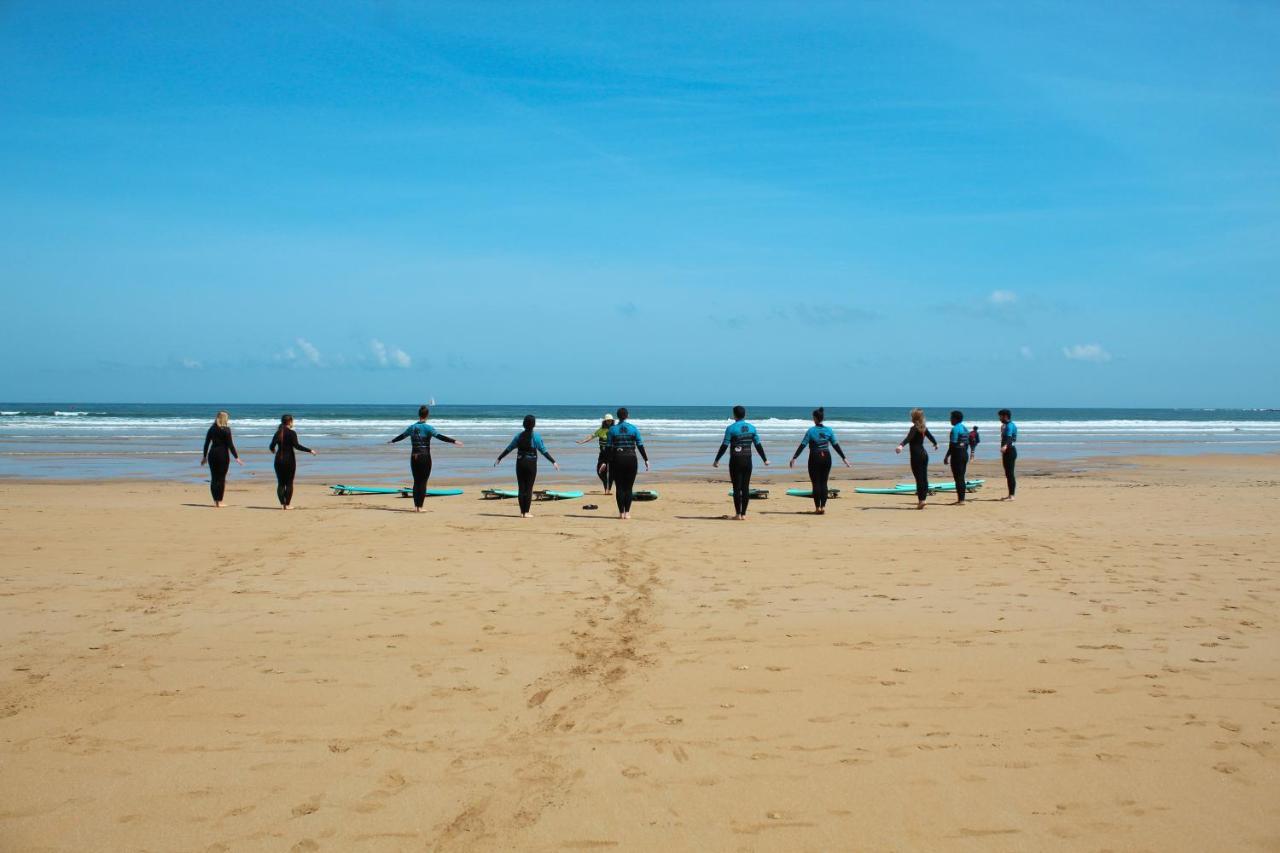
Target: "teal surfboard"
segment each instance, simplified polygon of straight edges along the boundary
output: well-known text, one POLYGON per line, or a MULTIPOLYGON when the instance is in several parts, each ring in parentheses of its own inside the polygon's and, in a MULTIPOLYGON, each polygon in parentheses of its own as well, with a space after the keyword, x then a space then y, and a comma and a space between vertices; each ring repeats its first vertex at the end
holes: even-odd
MULTIPOLYGON (((767 499, 769 494, 769 489, 764 489, 754 488, 750 490, 750 498, 755 499, 767 499)), ((733 491, 731 488, 727 493, 729 496, 733 496, 733 491)))
POLYGON ((912 484, 910 487, 901 486, 890 488, 884 488, 862 487, 855 488, 855 493, 861 494, 884 495, 915 495, 915 488, 912 484))
MULTIPOLYGON (((947 482, 930 483, 928 487, 931 492, 953 492, 957 489, 954 481, 945 481, 947 482)), ((973 480, 966 480, 966 491, 976 491, 985 483, 985 479, 975 479, 973 480)), ((914 483, 899 483, 897 488, 914 492, 915 488, 914 483)))
MULTIPOLYGON (((342 484, 336 484, 329 486, 335 495, 397 495, 406 496, 412 493, 412 487, 373 487, 353 486, 342 484)), ((452 496, 464 494, 464 490, 460 488, 428 488, 424 493, 429 497, 435 497, 452 496)))
POLYGON ((482 491, 483 496, 487 499, 501 499, 518 497, 518 490, 493 488, 487 488, 482 491))
MULTIPOLYGON (((810 498, 814 497, 811 489, 792 488, 785 491, 788 496, 810 498)), ((840 488, 828 488, 828 498, 837 498, 840 493, 840 488)))
POLYGON ((633 500, 642 501, 650 501, 657 500, 659 496, 658 492, 654 490, 637 490, 632 493, 633 500))
POLYGON ((584 493, 580 491, 543 490, 535 493, 536 497, 541 500, 555 500, 578 499, 583 497, 584 493))

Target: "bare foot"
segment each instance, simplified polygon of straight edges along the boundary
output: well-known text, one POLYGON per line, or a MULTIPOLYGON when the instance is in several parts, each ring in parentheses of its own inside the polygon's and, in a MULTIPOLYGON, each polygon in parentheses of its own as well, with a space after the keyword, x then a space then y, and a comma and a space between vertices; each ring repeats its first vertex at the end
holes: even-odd
POLYGON ((926 504, 924 501, 919 501, 917 507, 918 510, 922 510, 925 508, 926 504))
POLYGON ((826 514, 825 513, 825 508, 819 508, 815 510, 815 514, 822 515, 826 514))

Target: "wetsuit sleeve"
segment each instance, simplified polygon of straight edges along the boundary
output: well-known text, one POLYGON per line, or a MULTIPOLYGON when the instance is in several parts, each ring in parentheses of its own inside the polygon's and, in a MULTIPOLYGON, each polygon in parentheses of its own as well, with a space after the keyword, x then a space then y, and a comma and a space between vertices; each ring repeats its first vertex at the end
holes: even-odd
POLYGON ((721 444, 713 462, 718 463, 721 459, 729 447, 731 427, 727 428, 721 444))
POLYGON ((391 440, 393 443, 398 442, 406 438, 410 435, 410 429, 406 428, 403 432, 391 440))
POLYGON ((211 425, 206 434, 202 454, 202 459, 207 458, 208 452, 213 439, 214 429, 211 425))
POLYGON ((806 439, 802 439, 795 452, 793 455, 792 460, 797 459, 804 449, 807 443, 807 435, 806 439))
POLYGON ((556 461, 552 455, 547 450, 544 440, 538 435, 535 445, 535 448, 549 461, 553 464, 556 464, 556 461))
POLYGON ((935 438, 927 428, 925 432, 925 437, 932 443, 935 449, 937 448, 938 444, 935 438))
POLYGON ((639 443, 637 445, 637 449, 645 462, 649 462, 648 458, 647 453, 643 444, 639 443))
POLYGON ((433 437, 445 442, 453 444, 457 443, 456 439, 446 436, 442 433, 436 432, 433 437))
POLYGON ((277 431, 273 436, 268 448, 269 452, 274 452, 279 444, 279 432, 277 431))
POLYGON ((758 435, 755 436, 754 445, 755 449, 763 461, 767 462, 767 456, 758 435))
POLYGON ((830 439, 831 445, 842 460, 846 459, 845 453, 838 442, 833 432, 830 439))
POLYGON ((234 443, 232 432, 228 426, 227 433, 227 444, 231 454, 234 458, 239 459, 238 453, 234 443))
POLYGON ((500 461, 506 457, 511 451, 517 447, 519 439, 519 435, 517 435, 497 457, 497 461, 500 461))
POLYGON ((904 438, 899 444, 899 446, 908 446, 913 434, 915 433, 915 428, 914 426, 908 430, 908 432, 904 438))
POLYGON ((289 439, 294 448, 299 451, 308 453, 312 452, 310 448, 302 445, 299 440, 296 432, 290 430, 289 439))

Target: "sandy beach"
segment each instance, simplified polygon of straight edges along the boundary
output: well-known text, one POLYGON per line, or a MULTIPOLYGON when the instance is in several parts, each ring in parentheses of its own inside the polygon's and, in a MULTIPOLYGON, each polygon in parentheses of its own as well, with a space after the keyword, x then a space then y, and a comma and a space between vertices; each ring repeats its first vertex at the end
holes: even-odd
POLYGON ((519 520, 513 502, 480 502, 478 492, 430 501, 419 516, 400 498, 329 497, 319 485, 300 485, 296 512, 273 509, 273 484, 232 474, 228 509, 212 510, 205 486, 155 482, 0 485, 0 849, 8 851, 739 850, 1280 851, 1280 458, 1273 456, 1160 457, 1023 479, 1018 502, 1007 504, 991 458, 977 463, 989 486, 961 509, 940 495, 923 514, 906 498, 842 495, 821 519, 781 491, 805 475, 771 471, 773 497, 754 503, 747 523, 730 523, 726 482, 640 481, 663 495, 618 523, 609 497, 535 506, 535 519, 519 520))

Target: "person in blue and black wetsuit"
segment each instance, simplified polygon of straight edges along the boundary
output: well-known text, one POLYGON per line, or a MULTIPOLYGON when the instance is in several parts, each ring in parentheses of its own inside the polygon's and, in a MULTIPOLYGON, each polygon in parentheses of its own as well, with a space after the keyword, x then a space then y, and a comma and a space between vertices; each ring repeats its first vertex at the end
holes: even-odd
POLYGON ((951 427, 948 450, 944 458, 944 464, 949 463, 955 480, 957 499, 957 504, 964 505, 966 498, 966 475, 969 456, 969 429, 963 422, 963 412, 954 409, 950 414, 951 427))
POLYGON ((1005 500, 1014 500, 1016 491, 1016 479, 1015 468, 1018 455, 1016 444, 1018 433, 1017 425, 1013 422, 1010 410, 1002 409, 997 413, 1001 424, 1000 439, 1000 449, 1003 469, 1005 474, 1007 484, 1008 494, 1005 500))
POLYGON ((804 448, 809 447, 808 468, 816 514, 824 514, 828 496, 828 481, 832 465, 830 449, 834 449, 846 467, 851 467, 831 428, 824 426, 825 412, 823 406, 812 411, 814 426, 807 430, 789 464, 791 468, 804 448))
POLYGON ((602 474, 606 468, 611 472, 620 519, 629 519, 634 484, 638 471, 637 452, 644 462, 645 470, 649 470, 649 461, 639 430, 628 422, 629 411, 624 407, 617 410, 618 422, 609 430, 606 440, 606 450, 607 460, 598 467, 602 474))
POLYGON ((720 460, 728 449, 730 453, 729 467, 735 512, 734 520, 745 520, 750 497, 750 481, 753 467, 752 450, 757 451, 765 465, 769 464, 756 428, 745 421, 746 409, 738 404, 733 409, 734 422, 726 428, 724 438, 712 466, 718 467, 720 460))
POLYGON ((419 408, 419 420, 407 428, 403 432, 388 443, 395 443, 407 438, 411 438, 411 469, 414 481, 413 496, 415 511, 421 512, 425 497, 427 484, 432 466, 430 443, 434 437, 462 448, 463 442, 441 434, 431 425, 426 422, 429 415, 429 408, 424 405, 419 408))
POLYGON ((495 467, 513 450, 517 450, 516 469, 520 513, 523 518, 531 517, 530 509, 533 496, 533 487, 536 479, 538 454, 541 453, 559 471, 558 464, 548 451, 542 438, 534 429, 537 420, 534 415, 530 414, 523 419, 523 430, 515 436, 494 462, 495 467))

